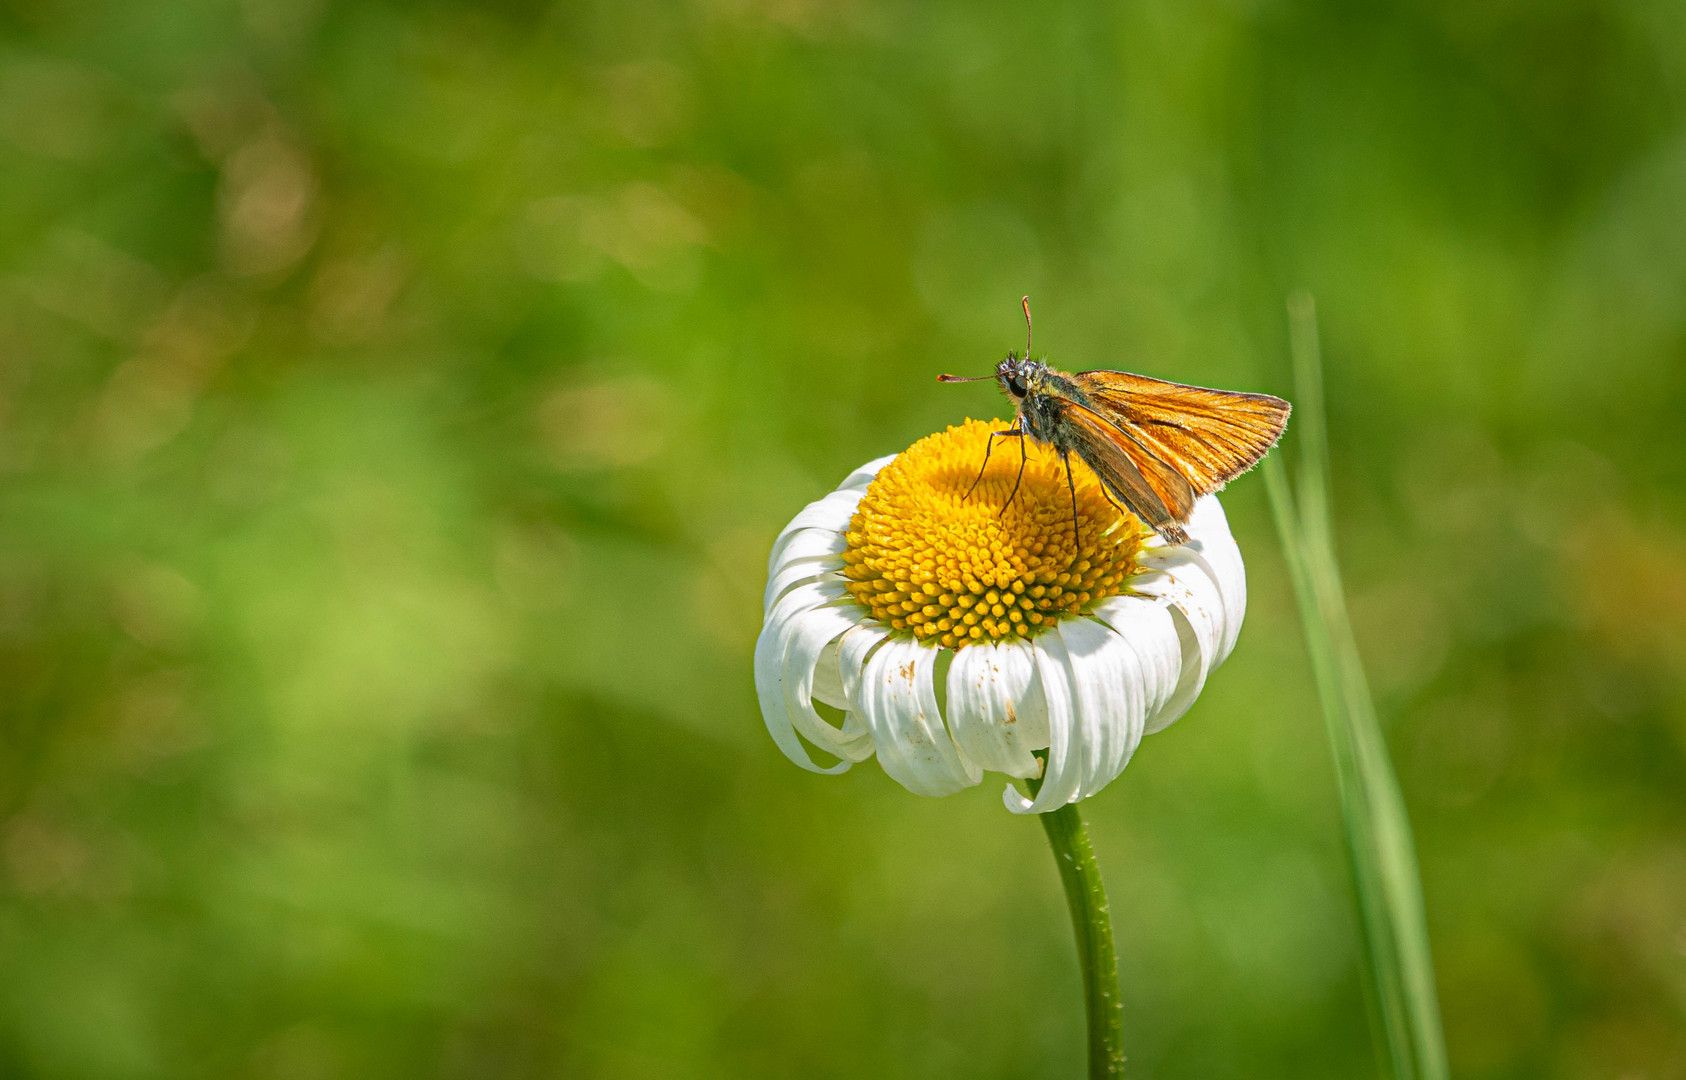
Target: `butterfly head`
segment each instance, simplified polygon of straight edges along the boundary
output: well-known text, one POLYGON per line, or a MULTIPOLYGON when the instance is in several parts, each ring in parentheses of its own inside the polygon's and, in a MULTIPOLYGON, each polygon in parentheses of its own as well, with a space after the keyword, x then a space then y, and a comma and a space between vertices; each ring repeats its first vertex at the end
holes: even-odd
POLYGON ((1016 400, 1022 399, 1037 388, 1047 368, 1042 361, 1029 359, 1028 355, 1022 358, 1010 351, 1004 360, 998 365, 996 377, 1007 394, 1016 400))

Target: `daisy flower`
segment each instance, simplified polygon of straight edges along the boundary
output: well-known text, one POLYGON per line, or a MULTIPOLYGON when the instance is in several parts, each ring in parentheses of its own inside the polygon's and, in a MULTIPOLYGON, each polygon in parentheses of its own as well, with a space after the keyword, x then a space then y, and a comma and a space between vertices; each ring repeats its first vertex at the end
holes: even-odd
POLYGON ((1002 422, 969 420, 856 470, 834 491, 799 512, 774 542, 754 667, 761 710, 774 741, 794 763, 820 773, 838 773, 873 755, 889 775, 914 793, 939 797, 979 783, 987 770, 1031 781, 1032 797, 1008 782, 1003 800, 1016 813, 1045 813, 1089 797, 1120 774, 1142 738, 1181 717, 1234 645, 1246 607, 1244 565, 1218 500, 1207 495, 1192 510, 1186 543, 1170 545, 1110 501, 1093 473, 1074 459, 1070 477, 1057 455, 1025 438, 1024 459, 1015 447, 1002 448, 985 463, 987 441, 1002 422), (817 764, 814 749, 837 760, 817 764))

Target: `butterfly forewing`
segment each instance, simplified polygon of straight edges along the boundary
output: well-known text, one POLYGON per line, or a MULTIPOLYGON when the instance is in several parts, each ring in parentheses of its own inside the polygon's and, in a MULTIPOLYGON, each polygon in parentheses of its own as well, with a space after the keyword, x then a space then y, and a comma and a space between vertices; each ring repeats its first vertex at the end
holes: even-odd
POLYGON ((1198 496, 1220 489, 1225 482, 1252 467, 1277 441, 1285 427, 1290 408, 1287 402, 1269 395, 1223 391, 1174 383, 1117 371, 1089 371, 1070 377, 1088 396, 1095 413, 1109 421, 1127 438, 1121 449, 1141 466, 1144 477, 1154 475, 1141 459, 1152 458, 1186 479, 1198 496))

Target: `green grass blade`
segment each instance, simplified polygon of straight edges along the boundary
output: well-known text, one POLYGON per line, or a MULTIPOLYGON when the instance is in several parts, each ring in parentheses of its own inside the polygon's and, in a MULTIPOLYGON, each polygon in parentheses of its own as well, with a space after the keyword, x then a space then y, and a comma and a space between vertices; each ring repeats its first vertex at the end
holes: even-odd
POLYGON ((1295 430, 1301 456, 1300 503, 1302 522, 1310 529, 1320 528, 1329 519, 1329 458, 1327 428, 1323 393, 1320 344, 1316 321, 1315 302, 1309 293, 1301 291, 1290 295, 1288 302, 1290 338, 1296 394, 1295 407, 1295 430))
POLYGON ((1298 514, 1280 455, 1273 455, 1264 462, 1264 474, 1285 557, 1303 622, 1307 647, 1323 713, 1362 918, 1366 959, 1372 979, 1366 984, 1365 1002, 1377 1037, 1376 1047, 1384 1072, 1400 1078, 1412 1076, 1409 1057, 1403 1052, 1408 1040, 1402 995, 1389 991, 1401 983, 1390 974, 1392 952, 1379 888, 1372 847, 1365 839, 1373 835, 1368 804, 1363 795, 1353 739, 1341 703, 1345 701, 1333 639, 1326 622, 1318 615, 1319 602, 1298 514))
POLYGON ((1371 976, 1368 998, 1381 1056, 1398 1080, 1445 1080, 1447 1067, 1417 862, 1408 817, 1352 631, 1335 554, 1329 494, 1329 460, 1314 306, 1309 296, 1297 294, 1289 304, 1296 380, 1296 435, 1303 454, 1297 501, 1279 453, 1265 462, 1267 488, 1293 584, 1328 734, 1360 909, 1371 976))

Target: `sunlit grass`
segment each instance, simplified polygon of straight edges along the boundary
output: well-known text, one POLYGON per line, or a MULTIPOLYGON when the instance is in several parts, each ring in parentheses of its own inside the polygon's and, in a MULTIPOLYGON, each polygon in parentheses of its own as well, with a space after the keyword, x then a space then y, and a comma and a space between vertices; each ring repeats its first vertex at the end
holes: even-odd
POLYGON ((1321 362, 1314 302, 1302 292, 1289 299, 1295 381, 1295 430, 1301 457, 1296 495, 1280 452, 1264 462, 1268 491, 1294 587, 1329 739, 1359 903, 1371 979, 1369 1001, 1385 1059, 1397 1080, 1438 1080, 1448 1073, 1417 861, 1409 821, 1352 631, 1335 553, 1329 494, 1329 453, 1323 403, 1321 362))

